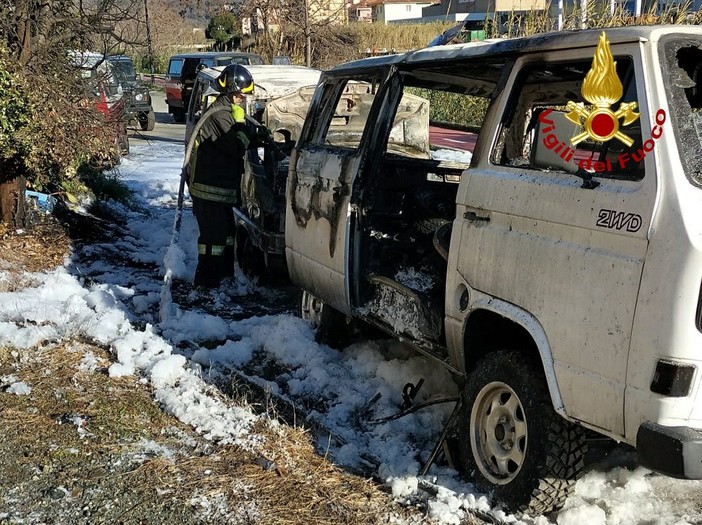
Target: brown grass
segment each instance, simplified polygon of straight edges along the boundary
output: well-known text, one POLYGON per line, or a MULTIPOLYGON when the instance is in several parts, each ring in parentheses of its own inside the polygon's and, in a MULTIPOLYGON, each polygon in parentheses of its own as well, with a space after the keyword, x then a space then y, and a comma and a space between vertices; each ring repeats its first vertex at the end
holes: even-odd
POLYGON ((32 284, 23 272, 33 272, 51 271, 62 264, 70 251, 69 239, 63 227, 53 217, 47 217, 30 230, 20 233, 8 229, 6 225, 0 225, 0 269, 8 274, 9 278, 4 281, 0 281, 0 292, 11 292, 19 290, 32 284))
MULTIPOLYGON (((419 509, 401 507, 373 481, 344 471, 317 453, 309 431, 260 419, 254 430, 265 439, 255 452, 234 446, 217 446, 199 436, 195 431, 164 412, 154 401, 150 387, 137 377, 111 378, 106 372, 114 358, 108 349, 83 341, 75 340, 23 350, 0 345, 0 514, 7 512, 20 519, 29 516, 45 522, 147 524, 244 523, 273 525, 386 523, 395 518, 413 523, 431 523, 419 509), (33 388, 29 395, 16 395, 2 391, 9 386, 9 374, 33 388), (197 508, 203 497, 225 504, 224 511, 215 510, 205 515, 197 508), (90 351, 98 362, 93 371, 80 371, 81 360, 90 351), (171 454, 148 453, 152 445, 171 454)), ((3 265, 17 276, 17 286, 22 286, 21 270, 36 271, 49 270, 60 264, 69 251, 64 231, 52 224, 21 235, 1 234, 3 265)), ((250 399, 254 403, 271 403, 265 399, 250 399)), ((275 406, 268 406, 268 414, 275 414, 275 406)))
POLYGON ((83 342, 73 342, 56 346, 35 349, 17 358, 7 351, 0 352, 0 376, 13 374, 32 387, 31 395, 19 396, 1 393, 3 403, 0 432, 4 437, 4 446, 0 446, 0 466, 5 474, 0 481, 0 493, 23 483, 27 474, 16 462, 8 459, 10 451, 20 452, 20 463, 28 460, 53 484, 67 487, 77 494, 87 485, 101 484, 114 485, 143 499, 157 499, 156 489, 185 505, 193 495, 226 498, 230 509, 250 505, 255 506, 256 523, 277 524, 351 524, 382 523, 389 514, 404 514, 372 481, 346 473, 315 453, 311 437, 305 430, 261 423, 257 430, 266 438, 262 449, 254 453, 234 446, 215 447, 166 414, 152 401, 149 389, 134 378, 109 379, 104 370, 112 356, 104 349, 83 342), (139 463, 129 459, 139 450, 144 439, 176 452, 172 458, 157 455, 139 463), (103 368, 93 372, 79 372, 80 361, 88 350, 95 355, 103 368), (86 423, 82 428, 87 434, 83 438, 69 417, 79 415, 86 423), (110 467, 116 458, 123 458, 124 469, 110 467))

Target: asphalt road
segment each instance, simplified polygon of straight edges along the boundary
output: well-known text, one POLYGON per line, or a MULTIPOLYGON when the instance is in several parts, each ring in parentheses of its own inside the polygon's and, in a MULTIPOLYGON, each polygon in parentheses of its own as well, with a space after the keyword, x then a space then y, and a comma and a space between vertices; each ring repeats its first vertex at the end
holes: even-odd
POLYGON ((152 131, 143 131, 138 128, 129 128, 129 135, 130 145, 135 145, 147 143, 151 141, 165 141, 170 142, 183 143, 185 130, 185 125, 174 122, 172 117, 167 111, 167 105, 165 101, 165 92, 157 90, 151 90, 152 104, 155 113, 156 121, 155 129, 152 131))

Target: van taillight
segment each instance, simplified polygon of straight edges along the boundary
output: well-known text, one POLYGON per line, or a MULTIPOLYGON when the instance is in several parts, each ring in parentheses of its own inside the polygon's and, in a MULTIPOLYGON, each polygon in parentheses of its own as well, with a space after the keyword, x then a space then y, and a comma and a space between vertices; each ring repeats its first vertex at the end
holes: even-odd
POLYGON ((702 332, 702 286, 701 284, 700 291, 698 298, 698 303, 697 307, 695 321, 696 319, 696 326, 698 330, 702 332))

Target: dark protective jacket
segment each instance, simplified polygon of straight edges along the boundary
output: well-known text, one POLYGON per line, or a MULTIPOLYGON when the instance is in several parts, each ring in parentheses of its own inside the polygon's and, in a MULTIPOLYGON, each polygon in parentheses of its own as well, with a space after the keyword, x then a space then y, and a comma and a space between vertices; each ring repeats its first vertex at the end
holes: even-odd
POLYGON ((252 129, 245 123, 235 123, 231 113, 231 104, 227 97, 220 96, 208 109, 202 118, 211 113, 197 135, 192 159, 189 165, 189 191, 192 196, 205 200, 237 205, 241 179, 244 169, 244 155, 252 140, 252 129))

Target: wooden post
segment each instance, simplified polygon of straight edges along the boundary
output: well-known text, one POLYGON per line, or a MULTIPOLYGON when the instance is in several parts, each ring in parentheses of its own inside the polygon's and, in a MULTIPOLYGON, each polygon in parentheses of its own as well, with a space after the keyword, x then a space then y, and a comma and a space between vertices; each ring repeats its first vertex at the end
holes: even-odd
POLYGON ((5 164, 0 162, 0 221, 16 229, 25 227, 25 194, 26 180, 24 176, 15 176, 11 179, 10 168, 5 164))

